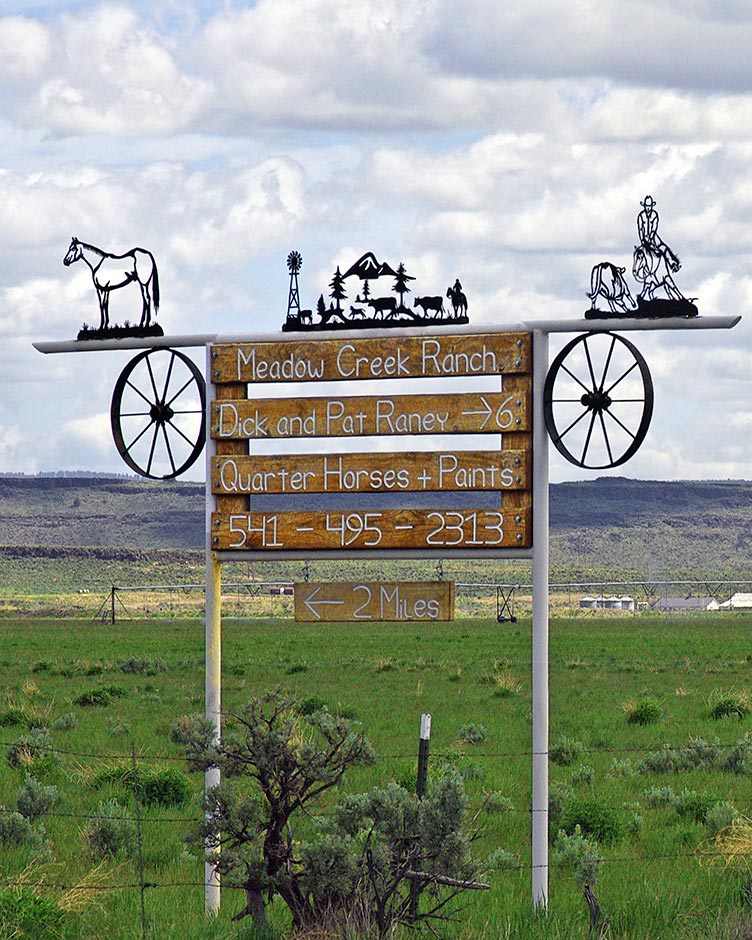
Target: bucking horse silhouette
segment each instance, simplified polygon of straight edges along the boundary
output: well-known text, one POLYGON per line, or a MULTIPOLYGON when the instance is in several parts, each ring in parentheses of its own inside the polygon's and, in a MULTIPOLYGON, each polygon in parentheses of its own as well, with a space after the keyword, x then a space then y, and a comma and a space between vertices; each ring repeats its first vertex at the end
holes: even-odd
POLYGON ((153 305, 155 317, 159 306, 159 281, 155 259, 149 251, 136 247, 121 255, 114 255, 92 245, 80 241, 74 237, 63 260, 64 265, 68 266, 80 260, 84 261, 90 268, 100 307, 100 330, 109 328, 109 295, 111 291, 135 282, 139 285, 142 297, 142 310, 139 328, 145 328, 150 325, 153 305))

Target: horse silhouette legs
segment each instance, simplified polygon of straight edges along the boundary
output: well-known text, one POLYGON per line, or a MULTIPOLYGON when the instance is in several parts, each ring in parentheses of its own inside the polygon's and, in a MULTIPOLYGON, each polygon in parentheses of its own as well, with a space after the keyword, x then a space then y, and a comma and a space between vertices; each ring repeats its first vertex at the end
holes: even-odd
POLYGON ((109 290, 104 288, 97 287, 97 293, 100 310, 100 329, 106 329, 109 325, 109 290))
POLYGON ((139 326, 144 328, 150 324, 151 316, 151 300, 149 292, 148 284, 140 283, 143 304, 142 305, 142 314, 139 326))

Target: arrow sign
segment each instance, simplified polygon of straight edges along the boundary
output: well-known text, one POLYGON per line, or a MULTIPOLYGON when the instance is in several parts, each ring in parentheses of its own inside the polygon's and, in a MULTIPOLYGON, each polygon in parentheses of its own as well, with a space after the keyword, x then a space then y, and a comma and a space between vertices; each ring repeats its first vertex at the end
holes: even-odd
MULTIPOLYGON (((463 411, 462 416, 481 416, 482 419, 479 425, 479 430, 483 430, 488 422, 493 412, 493 410, 484 395, 480 395, 480 401, 483 407, 483 410, 463 411)), ((499 411, 503 410, 500 406, 499 411)))
POLYGON ((428 582, 365 582, 299 583, 295 585, 295 621, 300 622, 315 622, 372 621, 376 622, 447 621, 454 619, 455 587, 454 582, 442 581, 428 582))
MULTIPOLYGON (((314 600, 321 591, 321 586, 317 586, 314 591, 305 596, 301 597, 302 602, 317 621, 322 619, 322 615, 319 611, 319 607, 326 606, 339 606, 344 605, 345 600, 329 599, 314 600)), ((296 585, 295 592, 295 600, 298 601, 298 591, 299 585, 296 585)))

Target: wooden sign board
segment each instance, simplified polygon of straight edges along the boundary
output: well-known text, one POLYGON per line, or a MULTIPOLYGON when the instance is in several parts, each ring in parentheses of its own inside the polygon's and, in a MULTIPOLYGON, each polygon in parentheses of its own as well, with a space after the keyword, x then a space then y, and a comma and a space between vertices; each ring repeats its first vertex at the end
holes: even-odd
POLYGON ((455 587, 453 582, 445 581, 427 582, 305 582, 295 584, 294 599, 294 614, 296 622, 316 622, 370 621, 385 622, 452 621, 455 613, 455 587))
POLYGON ((465 548, 479 549, 528 548, 531 544, 531 514, 528 494, 520 494, 522 505, 506 510, 475 509, 447 510, 412 509, 363 511, 312 511, 212 513, 212 547, 218 551, 330 551, 335 553, 342 550, 448 549, 465 548))
POLYGON ((531 373, 531 334, 511 333, 455 334, 390 337, 388 342, 381 338, 219 344, 212 347, 212 380, 215 384, 337 381, 428 377, 439 378, 526 373, 531 373))
POLYGON ((528 450, 510 450, 506 451, 483 451, 360 453, 260 456, 219 456, 212 459, 212 493, 220 495, 304 494, 309 493, 526 490, 530 488, 528 450))
POLYGON ((218 344, 210 347, 211 379, 214 386, 210 426, 216 454, 211 461, 211 490, 217 503, 212 519, 211 545, 218 552, 281 557, 362 557, 493 556, 502 551, 532 548, 532 334, 528 332, 426 333, 411 331, 400 335, 278 339, 218 344), (499 450, 435 446, 429 451, 411 450, 388 452, 364 442, 357 452, 271 454, 249 453, 252 441, 281 439, 368 438, 396 435, 475 435, 496 434, 499 450), (465 378, 463 383, 448 383, 446 394, 386 394, 310 396, 305 391, 309 382, 465 378), (296 383, 296 397, 254 398, 252 387, 261 383, 296 383), (308 495, 333 494, 328 503, 322 497, 304 512, 298 508, 308 495), (489 505, 488 496, 457 508, 473 492, 498 494, 489 505), (262 503, 256 497, 291 497, 288 504, 262 503), (396 509, 394 495, 402 492, 411 496, 396 509), (498 390, 485 389, 488 376, 496 376, 498 390), (341 508, 348 492, 355 508, 341 508), (444 494, 421 501, 419 493, 444 494), (373 494, 366 508, 359 494, 373 494))
POLYGON ((244 440, 363 436, 504 433, 530 430, 530 376, 505 377, 503 392, 451 393, 438 395, 366 396, 315 398, 308 397, 220 401, 212 402, 211 419, 211 435, 216 440, 244 440))

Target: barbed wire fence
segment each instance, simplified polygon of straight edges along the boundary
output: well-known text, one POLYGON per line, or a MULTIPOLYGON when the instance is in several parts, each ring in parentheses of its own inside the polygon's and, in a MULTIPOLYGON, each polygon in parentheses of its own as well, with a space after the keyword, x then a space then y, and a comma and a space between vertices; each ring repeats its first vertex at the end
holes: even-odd
MULTIPOLYGON (((146 937, 145 892, 155 890, 206 887, 203 879, 156 880, 145 876, 144 855, 144 835, 153 828, 166 825, 185 827, 185 831, 200 824, 203 818, 198 815, 168 813, 144 815, 139 789, 142 766, 170 763, 186 766, 190 763, 188 757, 172 754, 138 754, 134 744, 129 751, 100 754, 85 750, 62 748, 56 745, 34 744, 35 749, 41 753, 48 752, 58 758, 85 759, 94 763, 111 766, 115 763, 132 768, 133 811, 122 815, 113 814, 110 818, 134 823, 138 831, 137 878, 127 878, 119 882, 94 883, 87 879, 58 880, 44 877, 0 877, 0 887, 12 889, 78 891, 96 894, 119 891, 140 891, 140 906, 143 931, 146 937)), ((696 848, 657 853, 603 854, 604 865, 632 865, 638 862, 722 861, 726 857, 706 840, 696 848)), ((534 755, 530 750, 498 750, 483 751, 469 746, 462 750, 439 751, 431 754, 431 764, 440 761, 455 762, 469 756, 477 763, 516 759, 530 761, 534 755)), ((584 758, 594 755, 646 757, 656 753, 656 748, 620 747, 583 747, 579 755, 584 758)), ((46 809, 34 819, 71 819, 86 824, 100 817, 97 812, 69 812, 46 809)), ((418 751, 380 755, 377 763, 389 773, 389 765, 395 762, 418 764, 418 751)), ((699 752, 717 753, 739 749, 739 740, 725 743, 690 742, 690 747, 699 752)), ((531 874, 534 866, 520 859, 516 864, 505 864, 503 873, 531 874)), ((533 811, 530 807, 505 805, 503 812, 531 817, 533 811)), ((660 749, 661 753, 683 754, 689 746, 664 744, 660 749)), ((616 815, 634 813, 634 806, 612 805, 606 804, 616 815)), ((665 806, 640 805, 639 812, 660 814, 665 806)), ((737 802, 737 807, 752 813, 752 796, 746 800, 737 802)), ((11 817, 16 811, 6 808, 0 799, 0 817, 11 817)), ((0 739, 0 748, 6 749, 14 746, 17 742, 0 739)), ((752 738, 746 744, 752 761, 752 738)), ((326 816, 329 811, 325 809, 316 816, 326 816)))

